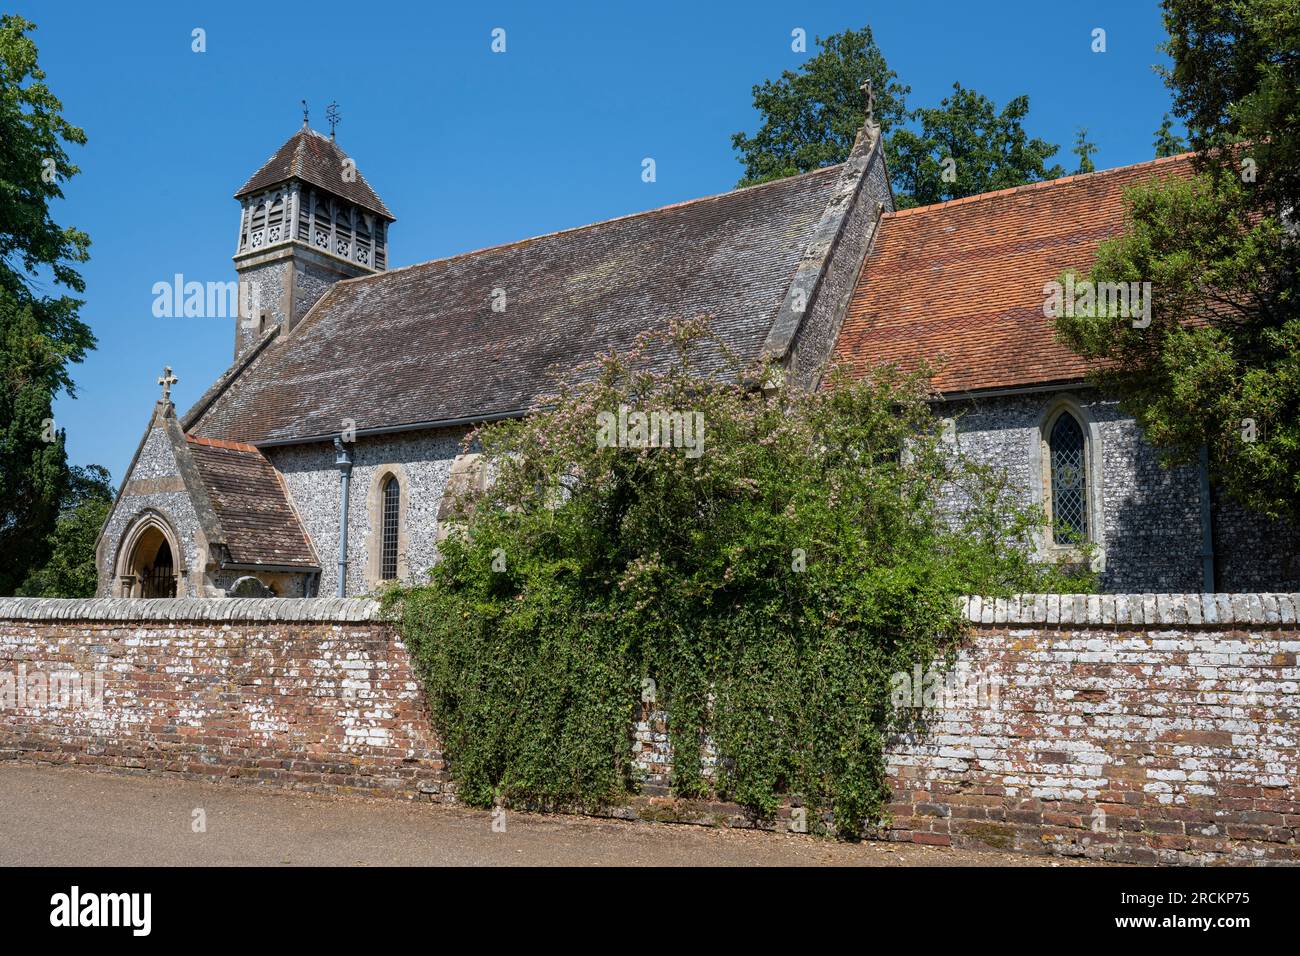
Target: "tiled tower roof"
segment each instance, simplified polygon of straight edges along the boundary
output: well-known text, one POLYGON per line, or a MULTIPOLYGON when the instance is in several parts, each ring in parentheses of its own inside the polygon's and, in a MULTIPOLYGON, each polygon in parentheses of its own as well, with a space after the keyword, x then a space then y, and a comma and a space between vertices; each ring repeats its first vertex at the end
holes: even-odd
POLYGON ((326 190, 391 221, 396 219, 354 165, 349 172, 344 165, 348 157, 331 138, 304 127, 281 146, 276 152, 244 185, 235 195, 237 199, 296 178, 326 190))

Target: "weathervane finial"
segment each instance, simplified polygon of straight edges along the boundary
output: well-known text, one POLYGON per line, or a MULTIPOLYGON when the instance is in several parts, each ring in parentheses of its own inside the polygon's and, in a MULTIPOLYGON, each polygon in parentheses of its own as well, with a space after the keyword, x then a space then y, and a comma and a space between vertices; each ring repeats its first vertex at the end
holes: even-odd
POLYGON ((303 109, 303 128, 307 129, 309 125, 309 114, 307 101, 304 99, 301 101, 303 109))
POLYGON ((341 115, 337 103, 332 100, 326 109, 326 116, 330 126, 330 137, 333 141, 335 137, 335 127, 341 120, 341 115))

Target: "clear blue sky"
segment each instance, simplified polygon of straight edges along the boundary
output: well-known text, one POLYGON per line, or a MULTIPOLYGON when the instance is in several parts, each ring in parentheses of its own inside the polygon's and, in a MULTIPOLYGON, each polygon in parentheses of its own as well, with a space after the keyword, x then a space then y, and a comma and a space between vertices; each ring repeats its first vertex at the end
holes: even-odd
POLYGON ((85 229, 93 241, 84 312, 100 347, 74 372, 79 397, 58 399, 55 412, 74 464, 103 463, 119 481, 158 395, 157 375, 169 363, 181 379, 173 394, 184 411, 230 362, 234 320, 153 318, 151 287, 178 272, 202 282, 231 280, 239 209, 231 194, 301 124, 300 99, 309 99, 314 128, 325 129, 324 106, 335 98, 343 111, 337 139, 398 218, 391 231, 391 266, 404 265, 727 190, 741 175, 729 135, 756 127, 751 85, 797 66, 816 50, 811 38, 869 24, 892 69, 912 88, 910 106, 935 105, 958 80, 1002 103, 1018 93, 1030 96, 1028 130, 1063 146, 1059 161, 1073 170, 1069 149, 1077 126, 1087 126, 1100 169, 1151 159, 1153 133, 1170 104, 1168 92, 1152 70, 1164 32, 1155 0, 865 3, 861 2, 611 3, 183 3, 11 2, 6 6, 36 22, 41 62, 69 120, 87 130, 89 144, 72 152, 82 171, 55 210, 56 221, 85 229), (809 36, 809 54, 791 52, 791 31, 800 26, 809 36), (507 53, 492 54, 489 35, 496 26, 507 30, 507 53), (641 159, 656 158, 657 183, 641 182, 641 159), (1094 27, 1107 30, 1107 53, 1090 52, 1094 27), (207 53, 191 52, 193 28, 206 29, 207 53))

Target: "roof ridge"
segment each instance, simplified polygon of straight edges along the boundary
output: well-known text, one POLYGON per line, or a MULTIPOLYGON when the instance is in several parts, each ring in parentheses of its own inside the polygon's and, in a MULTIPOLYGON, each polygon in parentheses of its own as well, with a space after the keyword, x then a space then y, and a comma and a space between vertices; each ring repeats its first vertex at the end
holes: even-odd
POLYGON ((792 182, 842 168, 845 163, 838 163, 785 177, 721 192, 693 198, 666 205, 567 228, 453 254, 371 274, 339 280, 334 285, 358 283, 376 279, 417 268, 469 257, 492 251, 507 249, 525 244, 667 211, 792 182))
POLYGON ((1195 155, 1194 150, 1174 155, 1086 173, 1077 173, 1066 176, 985 192, 950 200, 888 212, 886 217, 899 218, 1029 191, 1076 183, 1083 180, 1112 175, 1144 167, 1152 167, 1174 163, 1195 155))

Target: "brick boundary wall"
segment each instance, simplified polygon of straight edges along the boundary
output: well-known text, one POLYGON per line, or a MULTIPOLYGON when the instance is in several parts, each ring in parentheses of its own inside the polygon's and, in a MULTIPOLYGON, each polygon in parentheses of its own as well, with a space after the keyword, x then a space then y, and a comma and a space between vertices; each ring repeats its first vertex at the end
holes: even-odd
POLYGON ((974 673, 996 679, 996 705, 944 708, 925 741, 901 741, 891 748, 890 768, 895 794, 888 838, 945 845, 980 846, 1144 864, 1300 862, 1300 668, 1300 594, 1147 595, 1026 597, 998 602, 967 600, 967 616, 977 627, 960 660, 974 673))
MULTIPOLYGON (((957 670, 977 688, 938 710, 925 739, 895 741, 889 756, 895 795, 888 826, 868 835, 886 839, 1143 863, 1300 863, 1300 668, 1300 594, 1031 596, 996 602, 966 599, 973 631, 957 670)), ((88 600, 0 599, 0 676, 60 670, 107 673, 103 709, 8 707, 0 703, 0 757, 241 781, 312 790, 450 800, 452 791, 406 648, 372 601, 354 599, 88 600)), ((756 825, 738 806, 661 796, 669 758, 663 725, 650 718, 634 728, 638 763, 647 776, 647 794, 611 811, 614 816, 738 826, 756 825)), ((775 825, 788 826, 788 806, 775 825)))
POLYGON ((443 798, 451 796, 442 757, 405 645, 379 616, 377 602, 357 599, 90 600, 0 599, 0 758, 178 775, 190 779, 250 782, 310 791, 443 798), (81 694, 69 696, 70 676, 79 677, 81 694))
MULTIPOLYGON (((1149 864, 1300 863, 1300 668, 1300 594, 1144 595, 1040 595, 993 601, 965 599, 973 633, 952 672, 953 690, 923 739, 898 739, 890 746, 888 770, 895 791, 888 825, 865 835, 890 840, 1149 864)), ((635 815, 650 819, 738 826, 753 825, 736 806, 714 802, 673 800, 666 795, 672 758, 663 713, 652 710, 635 725, 634 750, 648 796, 635 801, 635 815)), ((790 827, 791 807, 779 812, 776 828, 790 827)))

